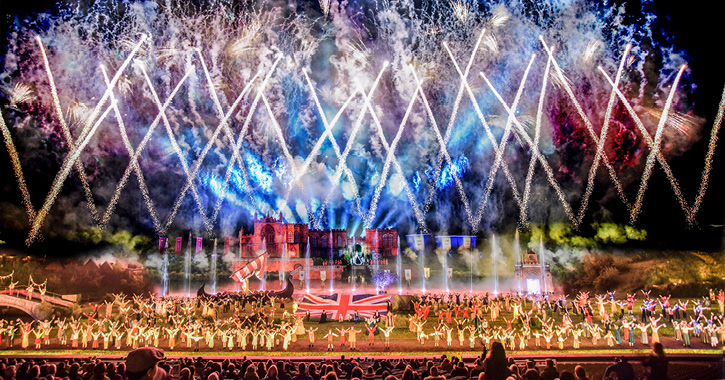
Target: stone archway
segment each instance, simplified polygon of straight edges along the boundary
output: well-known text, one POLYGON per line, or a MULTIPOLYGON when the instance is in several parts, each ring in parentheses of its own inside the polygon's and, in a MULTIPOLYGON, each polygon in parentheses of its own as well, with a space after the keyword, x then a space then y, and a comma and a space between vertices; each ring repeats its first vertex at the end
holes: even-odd
POLYGON ((275 232, 274 228, 269 224, 267 224, 262 227, 260 236, 262 244, 266 246, 266 251, 271 255, 276 253, 275 232))

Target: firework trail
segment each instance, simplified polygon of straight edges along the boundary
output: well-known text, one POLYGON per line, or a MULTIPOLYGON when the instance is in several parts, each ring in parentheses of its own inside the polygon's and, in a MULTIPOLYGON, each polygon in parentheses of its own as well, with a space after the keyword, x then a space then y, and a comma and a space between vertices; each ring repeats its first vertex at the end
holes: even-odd
POLYGON ((29 192, 24 177, 21 163, 9 130, 5 123, 4 118, 0 112, 0 126, 8 153, 11 159, 17 182, 21 192, 28 217, 29 223, 33 223, 35 216, 35 211, 32 205, 29 192))
POLYGON ((387 181, 391 163, 394 162, 398 174, 402 177, 403 185, 417 219, 422 231, 427 231, 424 218, 416 201, 409 187, 406 179, 395 155, 395 150, 401 137, 413 106, 418 97, 418 93, 423 91, 421 82, 419 83, 410 100, 392 143, 389 145, 385 136, 381 125, 371 105, 369 105, 369 111, 373 117, 379 137, 382 142, 384 147, 387 152, 380 181, 375 190, 368 213, 365 219, 365 226, 370 228, 374 220, 378 204, 382 190, 387 181))
MULTIPOLYGON (((57 116, 62 128, 63 135, 70 153, 75 149, 75 144, 69 128, 64 118, 54 79, 51 71, 50 66, 41 38, 36 35, 36 40, 42 55, 46 73, 48 77, 49 84, 57 116)), ((78 160, 74 166, 80 177, 87 205, 94 221, 98 223, 99 219, 93 196, 85 171, 82 160, 78 160)))
POLYGON ((510 116, 512 116, 512 123, 518 128, 520 133, 524 138, 531 149, 533 154, 541 164, 545 171, 549 182, 557 194, 566 214, 573 223, 575 222, 575 217, 563 191, 556 180, 555 176, 548 162, 526 132, 524 126, 520 124, 513 111, 506 103, 487 78, 482 72, 481 75, 488 84, 496 97, 510 116))
MULTIPOLYGON (((166 116, 165 111, 162 111, 160 114, 172 147, 179 158, 180 163, 187 179, 184 189, 180 193, 162 230, 164 234, 172 222, 187 191, 191 181, 191 188, 193 197, 197 205, 199 213, 206 228, 207 232, 211 234, 213 228, 207 217, 203 203, 196 187, 193 183, 193 178, 190 173, 188 164, 186 158, 177 142, 174 132, 166 116)), ((138 67, 142 73, 148 85, 154 101, 160 112, 162 108, 162 104, 156 92, 152 82, 145 69, 141 64, 138 67)), ((201 162, 200 158, 197 162, 201 162)))
MULTIPOLYGON (((662 139, 662 132, 678 85, 682 75, 687 65, 682 65, 671 87, 670 93, 665 104, 655 136, 654 143, 647 157, 645 168, 641 181, 635 204, 630 213, 630 223, 634 224, 641 210, 644 194, 647 188, 648 182, 652 172, 655 162, 656 156, 660 150, 660 146, 662 139)), ((683 209, 686 215, 688 214, 686 203, 683 209)))
MULTIPOLYGON (((460 103, 463 97, 464 87, 477 53, 486 31, 484 28, 480 33, 475 45, 472 51, 462 77, 456 97, 453 103, 453 109, 446 129, 444 141, 446 145, 449 143, 456 118, 459 111, 460 103)), ((433 199, 436 194, 436 184, 438 181, 442 171, 442 167, 443 155, 439 155, 436 162, 435 171, 433 181, 429 186, 429 194, 423 209, 423 214, 427 215, 428 212, 432 204, 433 199)), ((473 103, 477 105, 477 101, 473 103)))
MULTIPOLYGON (((616 87, 614 87, 614 83, 612 80, 602 67, 598 68, 608 82, 615 90, 621 102, 622 102, 635 123, 650 149, 653 149, 654 141, 645 127, 641 120, 637 115, 630 103, 624 96, 624 94, 616 87)), ((684 212, 687 216, 689 208, 675 176, 674 175, 669 164, 664 157, 660 149, 658 149, 656 153, 656 157, 671 184, 674 193, 684 212)))
MULTIPOLYGON (((474 106, 475 111, 491 143, 495 154, 499 156, 499 146, 488 124, 485 119, 483 114, 468 83, 464 78, 464 74, 461 70, 450 49, 447 43, 443 43, 459 75, 465 86, 466 91, 470 99, 474 106)), ((522 205, 522 201, 515 182, 506 163, 502 163, 503 172, 512 189, 513 195, 520 208, 522 205)))
POLYGON ((700 186, 695 200, 689 211, 687 218, 689 224, 692 226, 696 223, 694 219, 701 206, 703 198, 708 186, 709 176, 712 166, 712 161, 717 144, 719 131, 725 111, 725 88, 723 93, 715 121, 711 133, 710 141, 708 145, 708 149, 704 163, 702 177, 700 186))
MULTIPOLYGON (((323 124, 325 128, 325 130, 314 146, 311 152, 304 161, 302 167, 294 177, 292 184, 288 189, 285 196, 285 201, 287 200, 293 188, 299 185, 299 180, 307 171, 312 160, 317 156, 322 145, 326 139, 329 139, 337 158, 341 157, 340 148, 332 132, 332 129, 351 101, 357 96, 356 92, 350 95, 346 101, 334 117, 332 121, 328 123, 327 118, 325 114, 310 78, 306 70, 302 70, 323 124)), ((359 191, 357 184, 352 172, 347 165, 343 163, 343 169, 346 176, 354 190, 355 201, 358 215, 362 216, 363 214, 360 202, 359 191)), ((308 211, 308 215, 315 215, 309 211, 308 211)), ((309 210, 310 206, 306 205, 309 210)))
MULTIPOLYGON (((137 178, 141 192, 153 221, 156 231, 161 233, 161 227, 158 216, 156 212, 152 201, 149 195, 148 189, 145 182, 143 173, 137 162, 130 164, 132 166, 137 178)), ((111 91, 111 101, 124 145, 130 157, 134 156, 135 152, 129 140, 124 122, 120 111, 117 106, 115 97, 111 91)), ((110 82, 105 67, 102 66, 101 69, 106 85, 110 87, 110 82)), ((112 209, 111 212, 104 213, 101 225, 104 226, 108 221, 112 212, 112 209)))
MULTIPOLYGON (((522 226, 528 226, 528 201, 530 197, 530 193, 534 170, 536 165, 537 156, 534 152, 538 152, 538 149, 540 140, 543 109, 546 91, 552 61, 547 59, 546 67, 542 79, 542 83, 536 117, 535 132, 533 143, 531 145, 531 150, 532 152, 527 173, 522 203, 520 210, 520 217, 519 221, 522 226)), ((516 232, 517 242, 518 240, 518 228, 516 232)))
MULTIPOLYGON (((482 202, 477 211, 476 216, 472 225, 475 234, 478 230, 478 226, 483 215, 484 210, 493 187, 495 178, 499 168, 501 166, 506 147, 512 128, 514 116, 520 100, 529 73, 537 55, 533 54, 531 58, 522 78, 518 89, 509 112, 503 136, 501 138, 498 149, 496 153, 494 162, 489 174, 484 193, 482 202)), ((483 72, 481 75, 492 90, 493 86, 483 72)))
MULTIPOLYGON (((548 55, 548 59, 551 60, 556 72, 558 75, 561 83, 583 121, 591 137, 595 144, 599 145, 599 139, 589 119, 584 112, 579 102, 576 98, 563 72, 554 58, 552 51, 541 36, 539 38, 548 55)), ((601 158, 610 175, 610 176, 621 199, 627 209, 630 209, 630 205, 623 190, 621 183, 618 179, 606 155, 602 155, 601 158)), ((578 220, 574 220, 575 227, 578 227, 578 220)))
MULTIPOLYGON (((131 173, 138 165, 138 160, 141 154, 150 140, 155 129, 161 120, 161 114, 168 108, 176 94, 181 88, 191 74, 191 71, 187 71, 184 76, 177 84, 172 91, 163 105, 160 111, 152 122, 137 149, 130 158, 129 163, 124 172, 115 189, 111 200, 101 221, 102 228, 107 225, 123 190, 131 173)), ((161 234, 164 228, 159 224, 159 228, 158 233, 161 234)))
MULTIPOLYGON (((446 143, 441 135, 433 113, 428 102, 427 98, 423 92, 421 92, 421 97, 427 113, 430 120, 442 153, 448 165, 453 167, 453 163, 447 150, 446 143)), ((458 176, 455 171, 451 171, 454 180, 465 209, 468 221, 472 226, 474 224, 473 219, 473 215, 470 208, 468 200, 459 177, 458 176)), ((411 70, 416 82, 419 87, 421 84, 414 69, 411 64, 411 70)))
MULTIPOLYGON (((269 71, 265 76, 250 107, 246 118, 242 128, 233 147, 233 151, 240 151, 243 139, 246 134, 254 113, 261 97, 271 77, 282 58, 280 55, 275 61, 269 71)), ((233 155, 227 167, 218 200, 214 208, 216 216, 226 196, 226 191, 230 181, 233 167, 234 167, 236 161, 234 157, 239 157, 233 155)), ((255 205, 254 201, 248 188, 244 190, 249 194, 252 201, 251 205, 255 205)), ((244 163, 240 157, 238 163, 240 167, 244 165, 244 163)), ((244 178, 244 183, 248 185, 250 182, 248 178, 244 178)), ((243 175, 245 175, 246 171, 242 170, 243 175)))
MULTIPOLYGON (((215 90, 213 82, 202 53, 200 49, 196 49, 208 84, 210 94, 216 108, 218 119, 222 120, 226 117, 222 107, 215 90)), ((229 140, 229 146, 233 147, 235 142, 233 133, 228 123, 225 122, 221 124, 226 138, 229 140)), ((246 86, 242 89, 242 94, 245 94, 251 90, 251 85, 254 83, 261 73, 257 72, 252 79, 249 80, 246 86)), ((243 186, 247 187, 249 183, 248 180, 248 175, 244 165, 240 165, 240 169, 244 183, 243 186)), ((219 203, 219 208, 214 207, 210 222, 213 223, 217 220, 221 206, 221 203, 219 203)), ((238 150, 232 149, 232 161, 236 160, 241 163, 243 162, 238 150)), ((245 95, 241 95, 238 99, 242 99, 245 95)), ((233 106, 229 111, 230 113, 234 108, 233 106)))
MULTIPOLYGON (((604 123, 600 132, 600 135, 594 160, 590 168, 586 189, 579 211, 578 218, 576 224, 580 225, 583 221, 594 186, 594 179, 601 159, 604 154, 604 145, 606 141, 610 118, 616 99, 616 92, 612 90, 606 110, 604 119, 604 123)), ((618 87, 623 71, 627 56, 632 46, 627 45, 624 52, 615 78, 614 87, 618 87)))
POLYGON ((350 135, 347 140, 345 149, 339 159, 333 177, 332 183, 334 184, 328 193, 318 212, 317 224, 316 228, 321 228, 321 221, 324 216, 324 212, 329 202, 334 191, 339 184, 342 173, 342 168, 345 163, 362 123, 364 117, 367 112, 367 106, 370 102, 383 74, 388 67, 389 63, 385 61, 370 90, 364 100, 364 104, 354 124, 350 135))
POLYGON ((133 57, 138 51, 147 38, 147 35, 143 34, 140 39, 116 73, 111 81, 111 84, 104 93, 94 110, 79 138, 82 142, 73 149, 66 158, 58 174, 55 178, 44 203, 33 222, 32 226, 26 241, 27 246, 32 244, 36 239, 44 221, 65 181, 70 173, 70 168, 80 156, 86 145, 90 142, 91 138, 101 123, 112 109, 111 107, 107 107, 102 116, 92 127, 88 128, 98 116, 101 108, 106 102, 110 96, 110 89, 114 87, 118 81, 122 73, 130 63, 133 57))

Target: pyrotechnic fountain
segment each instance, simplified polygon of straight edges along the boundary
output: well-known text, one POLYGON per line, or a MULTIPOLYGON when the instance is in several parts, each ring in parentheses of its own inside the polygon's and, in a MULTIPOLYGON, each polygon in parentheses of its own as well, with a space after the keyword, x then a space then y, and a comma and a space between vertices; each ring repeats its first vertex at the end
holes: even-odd
POLYGON ((400 248, 400 236, 398 236, 397 240, 397 244, 396 267, 396 273, 398 281, 398 293, 402 295, 402 252, 400 248))
POLYGON ((329 244, 330 249, 329 250, 328 266, 329 270, 329 282, 330 280, 329 290, 330 294, 334 294, 334 266, 333 245, 333 241, 334 243, 332 231, 330 231, 329 244))
POLYGON ((217 250, 217 240, 215 237, 213 245, 213 249, 211 257, 210 269, 211 285, 211 290, 212 294, 216 294, 217 278, 217 257, 218 259, 217 250))
MULTIPOLYGON (((266 290, 266 266, 267 260, 264 260, 264 265, 262 269, 262 277, 260 285, 260 290, 262 291, 266 290)), ((261 253, 260 251, 259 254, 267 254, 267 244, 266 239, 262 239, 261 253)))
POLYGON ((190 274, 191 270, 192 248, 192 237, 191 232, 189 234, 187 250, 186 249, 184 260, 184 290, 189 298, 191 291, 191 278, 190 274))
POLYGON ((310 247, 309 238, 306 245, 305 256, 305 288, 306 294, 309 294, 310 290, 311 268, 310 247))
POLYGON ((499 249, 496 240, 496 236, 497 235, 493 234, 491 240, 492 269, 493 273, 494 287, 494 295, 498 295, 499 288, 498 265, 498 261, 499 249))
POLYGON ((447 293, 450 292, 449 284, 448 267, 448 251, 444 252, 443 251, 442 260, 442 272, 444 288, 447 293))
POLYGON ((541 269, 541 290, 542 294, 548 293, 546 277, 545 258, 544 248, 543 241, 543 236, 540 238, 539 253, 541 269))
POLYGON ((168 291, 169 291, 168 287, 169 283, 168 274, 168 267, 169 263, 168 254, 169 253, 165 252, 163 254, 163 261, 161 273, 162 279, 162 296, 164 296, 168 295, 168 291))
MULTIPOLYGON (((520 264, 521 260, 520 246, 519 239, 519 233, 518 228, 515 233, 514 247, 513 247, 515 258, 516 256, 516 262, 520 264)), ((518 293, 521 294, 522 292, 521 283, 519 280, 518 285, 518 293)))

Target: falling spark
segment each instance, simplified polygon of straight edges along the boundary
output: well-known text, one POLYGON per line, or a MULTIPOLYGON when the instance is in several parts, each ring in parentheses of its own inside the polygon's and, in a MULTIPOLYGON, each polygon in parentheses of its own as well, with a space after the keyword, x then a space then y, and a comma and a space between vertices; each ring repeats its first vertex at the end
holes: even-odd
POLYGON ((483 43, 492 53, 497 54, 500 52, 496 38, 492 34, 488 34, 490 35, 487 35, 483 43))
POLYGON ((467 23, 471 12, 471 4, 469 0, 450 0, 450 4, 452 8, 454 14, 458 19, 462 23, 467 23))
MULTIPOLYGON (((667 118, 667 126, 673 127, 680 133, 689 137, 693 134, 693 129, 698 125, 702 123, 702 119, 698 117, 692 116, 671 110, 667 118)), ((643 107, 646 112, 650 115, 657 118, 661 118, 661 112, 651 107, 643 107)))
POLYGON ((325 16, 328 16, 329 14, 331 4, 331 0, 319 0, 319 3, 322 11, 325 16))
MULTIPOLYGON (((583 58, 584 62, 590 63, 593 59, 595 53, 599 50, 602 45, 602 42, 598 40, 593 40, 588 43, 588 44, 585 50, 584 49, 583 58)), ((623 66, 624 62, 622 62, 621 66, 623 66)))
POLYGON ((16 83, 11 92, 10 101, 9 106, 16 109, 21 103, 32 102, 37 98, 30 87, 21 83, 16 83))

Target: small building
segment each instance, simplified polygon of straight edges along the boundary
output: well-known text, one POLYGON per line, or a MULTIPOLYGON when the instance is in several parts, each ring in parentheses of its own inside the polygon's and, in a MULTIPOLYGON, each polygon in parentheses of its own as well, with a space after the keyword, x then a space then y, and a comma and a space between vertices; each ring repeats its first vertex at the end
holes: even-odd
POLYGON ((520 257, 515 266, 514 286, 518 287, 512 290, 522 293, 549 293, 553 291, 553 283, 550 269, 548 264, 542 265, 536 252, 528 249, 522 262, 520 257))

